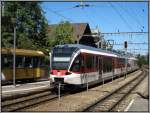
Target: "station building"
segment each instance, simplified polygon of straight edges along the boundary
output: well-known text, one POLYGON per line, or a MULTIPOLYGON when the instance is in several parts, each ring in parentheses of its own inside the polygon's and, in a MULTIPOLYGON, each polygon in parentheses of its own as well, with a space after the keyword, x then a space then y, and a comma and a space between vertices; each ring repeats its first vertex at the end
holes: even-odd
MULTIPOLYGON (((71 25, 73 29, 73 39, 74 43, 82 44, 90 46, 97 47, 97 45, 95 43, 95 38, 92 34, 91 28, 90 27, 88 23, 71 23, 71 25)), ((50 37, 52 30, 56 28, 58 24, 52 24, 48 26, 48 33, 49 37, 50 37)))

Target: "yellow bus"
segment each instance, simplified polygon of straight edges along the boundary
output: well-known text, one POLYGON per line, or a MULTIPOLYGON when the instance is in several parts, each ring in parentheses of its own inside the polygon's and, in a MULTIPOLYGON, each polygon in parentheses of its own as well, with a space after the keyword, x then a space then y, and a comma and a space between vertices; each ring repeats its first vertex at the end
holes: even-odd
MULTIPOLYGON (((34 80, 41 77, 42 75, 43 77, 45 73, 44 66, 44 56, 45 56, 43 52, 39 51, 32 50, 20 49, 16 49, 16 75, 15 73, 16 80, 34 80)), ((2 48, 1 51, 1 64, 2 70, 1 77, 2 83, 6 81, 12 81, 13 79, 13 49, 9 48, 10 49, 6 49, 2 48)))

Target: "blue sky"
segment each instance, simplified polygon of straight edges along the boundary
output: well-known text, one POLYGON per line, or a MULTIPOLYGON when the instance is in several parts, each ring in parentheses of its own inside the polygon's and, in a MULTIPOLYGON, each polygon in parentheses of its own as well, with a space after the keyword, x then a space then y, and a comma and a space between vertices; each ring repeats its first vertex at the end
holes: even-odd
MULTIPOLYGON (((85 2, 82 4, 89 4, 90 6, 91 7, 77 8, 72 8, 76 5, 80 5, 82 3, 80 2, 43 2, 41 5, 42 8, 45 13, 44 13, 47 20, 49 24, 58 24, 61 20, 65 21, 66 20, 71 22, 72 23, 89 23, 91 29, 96 28, 97 25, 99 29, 102 33, 107 32, 118 32, 118 30, 121 32, 139 32, 143 31, 144 32, 148 32, 148 7, 147 2, 85 2)), ((118 35, 108 36, 109 35, 105 36, 105 40, 112 39, 117 43, 123 43, 124 41, 137 42, 147 42, 148 44, 148 35, 131 35, 133 36, 125 35, 118 35)), ((130 52, 141 52, 139 53, 144 54, 148 51, 142 49, 144 49, 148 49, 148 45, 129 45, 128 49, 132 51, 128 51, 130 52), (133 50, 134 49, 141 49, 143 50, 141 51, 133 50)), ((116 46, 118 45, 114 46, 114 49, 123 49, 123 46, 116 46)))

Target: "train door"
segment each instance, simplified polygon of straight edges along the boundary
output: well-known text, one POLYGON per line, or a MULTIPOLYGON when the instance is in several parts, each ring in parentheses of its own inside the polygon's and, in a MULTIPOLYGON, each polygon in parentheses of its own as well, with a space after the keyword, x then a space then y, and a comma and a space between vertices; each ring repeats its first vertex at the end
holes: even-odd
POLYGON ((1 62, 2 69, 1 67, 2 71, 2 80, 12 80, 13 78, 13 56, 6 54, 2 54, 1 60, 2 64, 1 62))
POLYGON ((32 57, 25 57, 25 65, 26 77, 25 78, 29 79, 33 79, 34 78, 33 71, 33 62, 32 57))
POLYGON ((82 72, 81 77, 82 84, 85 84, 87 81, 87 65, 86 60, 87 62, 87 58, 86 54, 81 54, 82 58, 81 65, 81 74, 82 72))
POLYGON ((99 57, 98 58, 98 65, 99 63, 98 67, 99 75, 99 79, 102 79, 102 75, 103 71, 102 73, 103 69, 103 61, 101 56, 99 57))
POLYGON ((21 56, 17 55, 16 58, 16 79, 21 79, 19 80, 24 79, 26 78, 26 72, 24 66, 24 56, 21 56))
POLYGON ((112 68, 113 78, 115 75, 115 60, 116 59, 112 58, 112 68))

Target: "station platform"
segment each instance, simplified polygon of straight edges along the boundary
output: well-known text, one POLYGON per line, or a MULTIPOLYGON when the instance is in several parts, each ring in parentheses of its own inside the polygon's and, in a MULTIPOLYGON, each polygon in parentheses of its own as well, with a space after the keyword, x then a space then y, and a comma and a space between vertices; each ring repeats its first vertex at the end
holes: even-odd
POLYGON ((136 98, 131 100, 131 101, 125 110, 125 111, 134 112, 148 112, 149 110, 149 99, 146 99, 139 97, 136 98))
POLYGON ((3 86, 2 85, 1 90, 2 100, 4 98, 11 97, 15 95, 21 95, 33 92, 40 90, 47 89, 51 87, 50 85, 50 81, 46 80, 48 81, 35 82, 31 83, 20 84, 16 84, 16 86, 12 85, 3 86))

